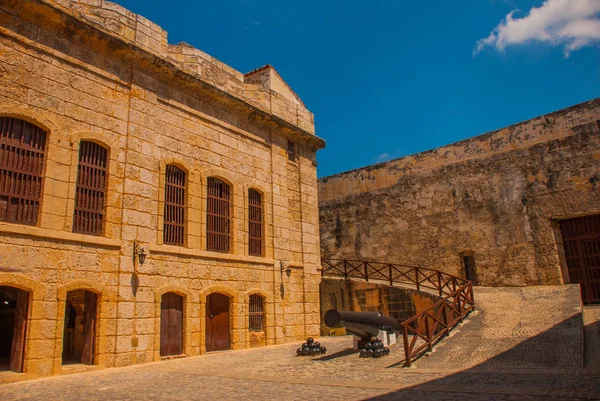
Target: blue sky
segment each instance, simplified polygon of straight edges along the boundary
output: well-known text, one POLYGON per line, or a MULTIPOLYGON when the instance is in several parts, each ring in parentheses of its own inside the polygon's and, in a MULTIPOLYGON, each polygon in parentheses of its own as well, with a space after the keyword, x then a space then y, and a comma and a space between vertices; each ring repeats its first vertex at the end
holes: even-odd
POLYGON ((327 140, 327 148, 318 152, 318 173, 321 177, 430 149, 493 130, 600 96, 600 0, 455 0, 405 1, 395 0, 347 1, 337 0, 221 0, 217 1, 173 0, 169 1, 117 0, 119 4, 154 21, 168 31, 170 43, 187 42, 242 72, 247 72, 269 62, 298 94, 315 116, 317 135, 327 140))

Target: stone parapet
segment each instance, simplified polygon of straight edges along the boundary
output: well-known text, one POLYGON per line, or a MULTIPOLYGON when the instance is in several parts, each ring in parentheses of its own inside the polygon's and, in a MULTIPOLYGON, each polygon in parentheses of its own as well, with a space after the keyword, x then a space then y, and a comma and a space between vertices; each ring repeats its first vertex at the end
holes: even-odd
POLYGON ((178 75, 184 74, 195 80, 200 81, 218 96, 233 99, 244 103, 251 113, 254 110, 271 117, 272 123, 283 128, 284 135, 297 136, 316 148, 323 148, 324 142, 319 138, 314 136, 314 117, 286 84, 280 85, 274 83, 267 85, 256 83, 240 72, 197 49, 183 42, 176 45, 169 44, 167 40, 167 32, 151 21, 126 9, 118 4, 102 0, 18 0, 2 6, 7 10, 26 20, 34 20, 42 24, 47 24, 52 29, 68 29, 76 31, 82 29, 73 23, 73 18, 87 26, 86 30, 93 30, 109 35, 112 40, 103 39, 100 34, 93 38, 86 33, 79 36, 86 37, 86 44, 91 45, 93 40, 102 41, 112 56, 120 56, 124 58, 138 58, 137 62, 150 69, 171 69, 171 75, 190 80, 178 75), (136 55, 132 48, 138 49, 142 54, 136 55), (160 59, 159 63, 152 59, 160 59))
MULTIPOLYGON (((431 150, 341 173, 319 179, 319 201, 324 202, 348 196, 387 188, 392 186, 402 177, 460 163, 484 159, 507 152, 528 148, 538 144, 572 136, 582 129, 589 123, 594 124, 600 114, 600 97, 580 104, 487 133, 431 150)), ((600 128, 590 127, 596 130, 600 128)))

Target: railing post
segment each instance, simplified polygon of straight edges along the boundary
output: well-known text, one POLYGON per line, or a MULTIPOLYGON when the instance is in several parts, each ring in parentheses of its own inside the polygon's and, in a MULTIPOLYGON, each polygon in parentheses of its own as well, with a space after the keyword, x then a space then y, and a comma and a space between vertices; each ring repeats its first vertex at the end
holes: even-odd
POLYGON ((419 271, 417 267, 414 267, 415 271, 416 287, 417 291, 421 290, 420 289, 419 271))
POLYGON ((448 306, 446 302, 444 302, 443 305, 443 318, 444 328, 445 334, 444 332, 443 337, 449 335, 449 329, 450 331, 448 324, 448 312, 447 310, 448 306))
POLYGON ((463 320, 463 313, 460 296, 461 292, 460 292, 456 294, 457 300, 457 306, 459 311, 460 317, 460 321, 462 324, 463 320))
POLYGON ((344 259, 344 277, 347 281, 348 278, 347 267, 347 261, 348 260, 344 259))
POLYGON ((438 271, 437 273, 438 283, 439 296, 441 297, 443 292, 442 289, 442 273, 438 271))
POLYGON ((368 263, 366 262, 364 262, 364 271, 365 279, 368 283, 369 278, 368 277, 368 263))
POLYGON ((473 304, 473 310, 474 308, 474 299, 473 288, 473 284, 471 281, 469 288, 470 300, 473 304))
POLYGON ((408 329, 406 325, 403 325, 402 328, 403 339, 405 355, 405 362, 403 366, 406 367, 410 367, 411 365, 411 354, 409 349, 408 336, 408 329))
POLYGON ((391 264, 388 265, 389 269, 389 278, 390 286, 394 285, 393 284, 393 269, 391 264))
POLYGON ((432 341, 431 339, 432 337, 430 329, 429 319, 429 315, 427 312, 424 317, 425 319, 425 327, 427 338, 427 348, 428 352, 431 352, 432 350, 432 341))

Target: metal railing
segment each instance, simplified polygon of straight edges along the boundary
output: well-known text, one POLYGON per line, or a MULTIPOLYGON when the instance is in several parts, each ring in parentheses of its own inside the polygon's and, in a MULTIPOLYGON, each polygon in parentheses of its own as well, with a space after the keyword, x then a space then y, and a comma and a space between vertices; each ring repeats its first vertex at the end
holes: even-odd
POLYGON ((424 353, 432 350, 433 346, 446 335, 474 309, 474 302, 472 282, 468 280, 439 271, 416 266, 376 262, 322 258, 322 276, 344 277, 344 279, 355 278, 367 281, 371 280, 384 281, 390 285, 398 284, 414 286, 418 290, 428 289, 436 291, 441 299, 428 308, 401 323, 405 357, 404 366, 409 367, 413 361, 424 353))

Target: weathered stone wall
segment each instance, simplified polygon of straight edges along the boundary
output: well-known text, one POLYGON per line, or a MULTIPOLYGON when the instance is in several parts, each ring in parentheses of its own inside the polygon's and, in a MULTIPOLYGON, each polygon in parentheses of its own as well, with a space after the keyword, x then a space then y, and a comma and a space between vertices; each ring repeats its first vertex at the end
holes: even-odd
POLYGON ((460 253, 467 252, 474 254, 477 284, 492 286, 508 285, 559 284, 568 281, 557 220, 600 212, 600 98, 480 136, 430 151, 324 178, 319 181, 319 195, 321 242, 322 254, 333 257, 415 264, 464 276, 460 253))
POLYGON ((319 333, 319 244, 315 153, 325 143, 314 135, 313 115, 299 102, 266 86, 245 81, 244 75, 185 44, 169 46, 163 29, 115 4, 100 0, 18 0, 0 3, 0 116, 12 116, 30 121, 48 132, 41 212, 36 227, 0 222, 0 284, 30 291, 24 370, 29 378, 60 373, 66 297, 69 290, 86 289, 99 294, 94 363, 100 366, 119 366, 159 360, 161 295, 172 291, 184 297, 184 354, 195 355, 205 352, 205 301, 209 294, 217 291, 230 297, 230 336, 232 349, 249 347, 251 340, 248 328, 248 296, 257 293, 265 298, 266 325, 264 343, 273 344, 297 340, 319 333), (72 234, 79 141, 94 140, 109 149, 109 175, 103 236, 72 234), (214 175, 232 184, 233 244, 229 254, 206 251, 206 179, 214 175), (162 244, 165 165, 173 163, 188 173, 185 247, 162 244), (248 256, 248 224, 247 189, 256 187, 264 196, 265 249, 263 257, 248 256), (150 253, 143 266, 132 260, 134 240, 150 253), (297 160, 287 160, 288 140, 298 144, 297 160))

